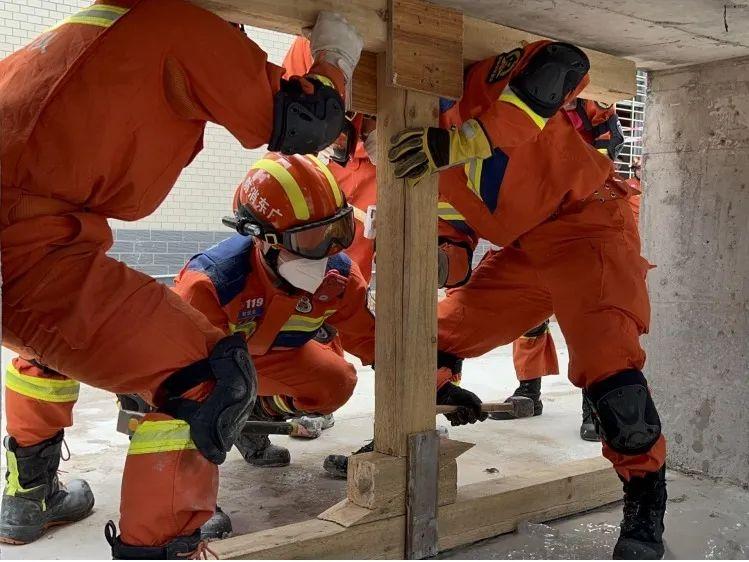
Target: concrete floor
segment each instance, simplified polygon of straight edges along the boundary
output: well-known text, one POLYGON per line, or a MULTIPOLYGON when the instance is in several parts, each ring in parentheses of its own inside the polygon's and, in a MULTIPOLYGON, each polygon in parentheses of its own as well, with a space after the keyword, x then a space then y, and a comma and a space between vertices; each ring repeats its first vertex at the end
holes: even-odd
MULTIPOLYGON (((336 414, 336 425, 315 441, 300 441, 278 436, 274 442, 291 448, 293 465, 278 469, 250 469, 234 450, 221 468, 220 506, 231 515, 236 533, 245 533, 312 518, 345 496, 345 482, 326 477, 321 462, 328 453, 345 453, 359 448, 371 435, 374 375, 370 369, 359 367, 360 380, 352 400, 336 414)), ((66 435, 73 458, 62 465, 62 478, 81 477, 88 479, 96 496, 96 509, 90 517, 75 525, 56 529, 34 544, 21 547, 2 546, 3 559, 109 558, 109 551, 102 532, 107 519, 117 520, 120 480, 128 439, 114 431, 116 411, 114 399, 106 393, 84 386, 75 413, 76 424, 66 435)), ((451 429, 452 438, 475 442, 477 446, 459 458, 459 484, 467 484, 526 470, 528 465, 553 463, 598 455, 601 445, 581 441, 578 436, 580 393, 562 377, 551 377, 544 380, 543 395, 545 410, 542 417, 510 422, 488 422, 474 426, 451 429)), ((670 495, 667 525, 668 558, 725 559, 746 558, 749 554, 749 491, 675 473, 669 473, 670 495)), ((519 532, 441 554, 445 559, 565 559, 609 558, 617 536, 621 506, 616 505, 545 525, 525 524, 519 532)), ((506 347, 465 364, 464 385, 487 400, 503 398, 515 388, 510 347, 506 347)), ((566 370, 567 352, 557 326, 553 324, 562 368, 566 370)), ((12 355, 3 351, 3 368, 12 355)))

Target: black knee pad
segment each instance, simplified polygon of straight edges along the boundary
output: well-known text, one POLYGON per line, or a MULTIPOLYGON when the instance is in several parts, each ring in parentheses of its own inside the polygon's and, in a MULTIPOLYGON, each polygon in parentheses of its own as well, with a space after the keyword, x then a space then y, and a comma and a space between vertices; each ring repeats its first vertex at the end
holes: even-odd
POLYGON ((187 422, 190 426, 190 434, 197 448, 207 459, 215 464, 221 464, 244 427, 252 409, 257 395, 257 376, 243 337, 237 334, 220 339, 208 358, 196 362, 176 372, 161 385, 156 401, 159 410, 187 422), (215 386, 209 395, 202 402, 181 398, 183 393, 201 383, 210 379, 215 379, 215 386))
POLYGON ((462 371, 462 367, 463 359, 456 356, 450 353, 438 350, 437 364, 437 368, 447 367, 451 370, 453 374, 460 374, 462 371))
POLYGON ((661 434, 661 424, 656 407, 650 395, 644 375, 638 370, 627 370, 615 374, 587 388, 585 394, 598 418, 603 440, 615 451, 623 454, 634 455, 645 453, 655 444, 661 434))

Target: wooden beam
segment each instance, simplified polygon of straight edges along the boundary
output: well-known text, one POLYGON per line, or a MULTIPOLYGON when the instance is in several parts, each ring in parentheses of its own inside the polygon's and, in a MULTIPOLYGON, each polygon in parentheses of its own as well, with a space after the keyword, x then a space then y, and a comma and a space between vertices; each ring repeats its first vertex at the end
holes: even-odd
MULTIPOLYGON (((439 551, 445 550, 515 530, 522 521, 542 522, 586 511, 621 499, 621 484, 609 462, 600 457, 547 466, 530 466, 524 474, 481 482, 459 488, 457 502, 438 509, 439 551)), ((211 547, 221 559, 268 559, 311 558, 339 559, 404 558, 405 516, 400 516, 349 527, 318 519, 212 542, 211 547)), ((609 554, 602 552, 602 558, 609 554)))
MULTIPOLYGON (((228 20, 245 23, 290 34, 300 34, 302 29, 313 25, 320 10, 332 10, 342 13, 363 35, 365 50, 377 53, 385 51, 387 44, 387 0, 191 0, 196 4, 215 12, 228 20)), ((583 93, 583 97, 609 103, 633 97, 636 93, 635 62, 587 48, 581 45, 591 60, 590 84, 583 93)), ((545 37, 464 15, 464 39, 463 58, 466 65, 517 47, 524 41, 531 42, 545 37)))
POLYGON ((377 224, 378 234, 377 283, 388 290, 377 292, 375 405, 375 450, 388 455, 405 456, 407 452, 407 438, 410 434, 435 429, 434 405, 435 401, 437 274, 437 176, 432 176, 411 189, 402 181, 394 178, 392 165, 387 160, 390 136, 405 128, 413 126, 436 126, 438 121, 438 97, 393 87, 386 69, 385 54, 378 57, 377 168, 377 224))

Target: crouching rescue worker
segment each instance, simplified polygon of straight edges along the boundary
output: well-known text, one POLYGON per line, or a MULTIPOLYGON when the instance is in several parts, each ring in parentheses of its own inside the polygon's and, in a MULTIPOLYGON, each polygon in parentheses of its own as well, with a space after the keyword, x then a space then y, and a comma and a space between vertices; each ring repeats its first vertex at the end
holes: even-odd
POLYGON ((0 540, 16 544, 36 540, 48 526, 75 521, 89 513, 94 499, 82 482, 64 490, 54 471, 77 380, 116 393, 139 393, 159 409, 141 422, 132 439, 123 475, 119 537, 114 524, 107 524, 106 535, 115 558, 170 558, 190 556, 201 548, 199 527, 215 512, 219 465, 248 417, 256 394, 256 376, 242 336, 228 336, 170 290, 106 255, 113 238, 106 219, 138 220, 154 211, 171 189, 180 172, 200 151, 207 120, 225 126, 247 149, 264 145, 288 153, 306 153, 327 147, 345 127, 342 93, 358 60, 362 42, 355 30, 337 14, 321 13, 310 38, 315 64, 309 75, 285 82, 282 69, 267 62, 265 53, 238 28, 184 0, 110 0, 83 9, 0 62, 0 90, 2 187, 0 210, 3 288, 2 343, 26 358, 68 377, 19 370, 8 389, 8 471, 0 518, 0 540))
POLYGON ((628 186, 615 174, 611 160, 586 143, 560 109, 587 84, 588 59, 582 51, 569 44, 540 41, 475 64, 468 71, 459 110, 464 122, 460 128, 413 128, 394 135, 389 153, 397 177, 409 178, 412 184, 441 169, 440 195, 467 219, 478 235, 503 248, 481 261, 466 284, 453 290, 438 305, 440 366, 447 375, 458 379, 463 358, 477 356, 514 340, 555 313, 570 352, 569 377, 584 393, 600 422, 604 455, 612 462, 624 485, 624 516, 614 558, 650 559, 663 557, 663 518, 666 506, 665 443, 658 414, 642 370, 646 359, 638 339, 649 325, 649 303, 644 279, 649 265, 640 255, 640 242, 627 201, 628 186))
MULTIPOLYGON (((236 228, 244 234, 231 237, 189 260, 175 281, 175 292, 189 304, 203 313, 215 327, 225 334, 238 334, 244 339, 258 373, 258 397, 250 419, 265 421, 279 421, 306 415, 329 415, 348 401, 357 382, 356 369, 344 359, 343 348, 359 357, 364 365, 371 365, 374 359, 374 318, 366 305, 367 284, 357 266, 343 251, 353 242, 355 229, 353 210, 329 169, 316 157, 269 154, 255 163, 236 193, 234 201, 236 228)), ((271 444, 267 436, 244 433, 235 444, 252 464, 279 466, 289 462, 289 451, 271 444)))

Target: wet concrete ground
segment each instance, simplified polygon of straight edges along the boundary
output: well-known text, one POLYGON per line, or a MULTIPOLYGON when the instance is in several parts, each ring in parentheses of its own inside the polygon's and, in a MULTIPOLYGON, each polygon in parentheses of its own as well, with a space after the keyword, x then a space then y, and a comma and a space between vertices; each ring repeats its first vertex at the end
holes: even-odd
MULTIPOLYGON (((246 533, 312 518, 345 496, 345 482, 328 477, 321 468, 324 457, 330 453, 345 453, 357 449, 371 437, 374 375, 370 369, 359 367, 360 381, 350 402, 336 414, 336 425, 313 442, 277 437, 274 442, 288 447, 292 453, 292 465, 284 468, 260 469, 249 467, 235 450, 221 467, 220 505, 231 515, 236 532, 246 533)), ((89 518, 74 525, 55 529, 34 544, 21 547, 1 546, 3 559, 109 558, 109 550, 102 534, 107 519, 117 520, 121 473, 129 440, 115 431, 116 408, 113 396, 84 386, 75 411, 75 426, 66 433, 72 459, 61 464, 63 480, 81 476, 89 481, 96 496, 96 509, 89 518)), ((600 454, 600 444, 583 442, 578 437, 580 414, 580 393, 562 377, 546 377, 543 387, 544 414, 539 417, 509 422, 487 422, 473 426, 451 429, 452 438, 474 442, 476 446, 459 458, 459 484, 467 484, 526 470, 537 464, 550 464, 600 454)), ((749 554, 749 492, 735 487, 669 472, 669 502, 667 518, 667 558, 726 559, 746 558, 749 554)), ((617 536, 622 506, 617 505, 543 525, 524 524, 518 532, 445 553, 439 557, 449 559, 574 559, 609 558, 617 536)), ((502 399, 516 387, 509 346, 465 363, 464 385, 487 400, 502 399)), ((552 325, 559 353, 562 370, 566 371, 567 353, 556 325, 552 325)), ((3 350, 3 368, 12 355, 3 350)))

